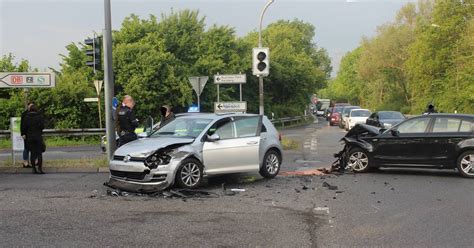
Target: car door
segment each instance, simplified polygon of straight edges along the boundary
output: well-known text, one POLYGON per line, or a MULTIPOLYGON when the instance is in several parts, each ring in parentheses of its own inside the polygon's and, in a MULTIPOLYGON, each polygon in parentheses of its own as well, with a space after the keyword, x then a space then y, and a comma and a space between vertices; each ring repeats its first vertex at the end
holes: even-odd
POLYGON ((373 156, 375 160, 381 164, 392 165, 426 164, 426 161, 431 154, 431 147, 427 146, 426 135, 431 121, 431 117, 425 116, 427 117, 415 118, 408 120, 396 127, 373 139, 374 149, 373 156))
POLYGON ((431 156, 430 163, 438 165, 451 166, 451 167, 455 164, 456 156, 456 150, 458 143, 467 137, 470 133, 465 131, 466 121, 455 117, 451 117, 437 116, 434 121, 432 127, 430 131, 427 135, 427 141, 433 149, 431 151, 431 156))
POLYGON ((210 130, 216 129, 207 134, 213 134, 213 132, 219 135, 220 139, 216 141, 205 141, 203 148, 203 160, 206 173, 210 175, 217 174, 243 172, 258 171, 259 167, 259 158, 260 128, 261 122, 259 116, 237 116, 216 123, 210 130))

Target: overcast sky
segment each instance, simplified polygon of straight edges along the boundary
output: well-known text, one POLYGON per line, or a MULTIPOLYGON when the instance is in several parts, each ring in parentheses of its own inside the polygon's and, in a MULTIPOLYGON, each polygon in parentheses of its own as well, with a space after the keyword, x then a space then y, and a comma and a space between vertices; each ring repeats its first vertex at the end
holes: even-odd
MULTIPOLYGON (((0 0, 0 55, 12 53, 18 60, 22 58, 29 60, 32 66, 42 69, 49 67, 59 68, 60 54, 65 52, 65 46, 72 42, 81 42, 95 31, 100 33, 104 26, 103 7, 103 0, 0 0)), ((314 39, 318 46, 326 48, 332 60, 333 66, 337 70, 340 59, 345 53, 357 47, 362 37, 369 37, 374 35, 377 26, 393 20, 398 10, 405 4, 414 0, 275 0, 268 10, 264 19, 264 25, 280 19, 292 20, 296 18, 313 24, 316 28, 316 35, 314 39)), ((132 13, 137 14, 141 17, 148 17, 149 13, 159 17, 162 12, 168 13, 172 9, 176 11, 183 9, 198 9, 202 15, 206 16, 206 25, 216 24, 234 26, 239 37, 257 28, 259 14, 267 0, 112 0, 112 29, 119 29, 124 18, 132 13)))

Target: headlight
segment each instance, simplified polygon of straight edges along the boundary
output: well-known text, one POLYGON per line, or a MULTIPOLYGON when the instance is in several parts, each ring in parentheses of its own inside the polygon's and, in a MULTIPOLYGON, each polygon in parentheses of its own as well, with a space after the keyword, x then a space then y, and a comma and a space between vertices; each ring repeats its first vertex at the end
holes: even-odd
POLYGON ((171 160, 171 156, 167 154, 171 151, 158 150, 158 151, 147 157, 145 161, 145 164, 148 168, 153 169, 157 168, 160 165, 164 165, 169 164, 170 160, 171 160))

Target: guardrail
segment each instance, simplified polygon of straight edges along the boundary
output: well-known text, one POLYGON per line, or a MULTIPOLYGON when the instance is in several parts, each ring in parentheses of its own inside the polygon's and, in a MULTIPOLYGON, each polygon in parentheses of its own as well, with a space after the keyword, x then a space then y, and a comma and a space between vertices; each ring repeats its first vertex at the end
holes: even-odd
MULTIPOLYGON (((84 136, 97 135, 101 135, 105 134, 105 128, 85 128, 83 129, 47 129, 43 130, 44 136, 84 136)), ((296 116, 294 117, 288 117, 277 119, 271 120, 274 125, 284 127, 289 125, 296 124, 302 121, 307 121, 312 116, 296 116)), ((10 137, 10 130, 0 130, 0 138, 5 138, 10 137)))

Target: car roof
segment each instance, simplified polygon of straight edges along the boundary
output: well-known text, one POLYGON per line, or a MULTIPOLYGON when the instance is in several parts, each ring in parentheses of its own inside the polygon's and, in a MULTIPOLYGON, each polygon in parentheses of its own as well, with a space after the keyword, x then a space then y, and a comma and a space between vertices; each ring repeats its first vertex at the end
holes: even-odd
POLYGON ((474 119, 474 115, 470 114, 460 114, 442 113, 432 113, 430 114, 418 116, 419 117, 435 116, 440 117, 450 117, 461 118, 474 119))
POLYGON ((359 108, 355 109, 351 109, 351 113, 353 111, 365 111, 372 112, 368 109, 364 109, 359 108))
POLYGON ((195 118, 197 117, 205 119, 219 119, 222 117, 226 116, 230 117, 237 116, 246 116, 250 117, 259 116, 258 114, 238 113, 217 113, 219 114, 213 113, 181 113, 183 114, 178 114, 175 116, 182 118, 195 118))

